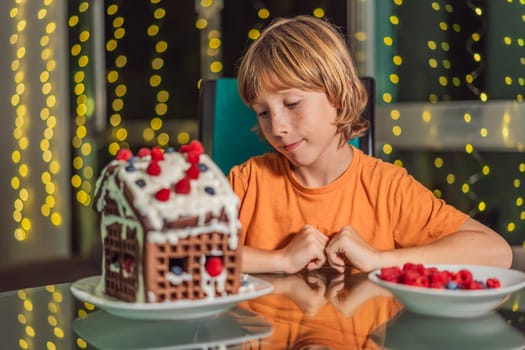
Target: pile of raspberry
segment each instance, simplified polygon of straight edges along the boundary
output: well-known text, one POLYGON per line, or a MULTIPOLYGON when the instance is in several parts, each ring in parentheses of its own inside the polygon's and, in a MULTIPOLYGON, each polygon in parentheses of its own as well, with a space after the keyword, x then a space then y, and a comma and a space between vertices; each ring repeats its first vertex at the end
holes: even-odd
POLYGON ((489 278, 485 281, 475 280, 471 272, 467 269, 462 269, 456 272, 452 272, 447 270, 440 270, 435 267, 426 267, 421 264, 409 263, 405 263, 402 268, 397 266, 380 268, 379 278, 382 280, 406 285, 438 289, 463 290, 474 290, 498 288, 502 286, 498 278, 489 278))

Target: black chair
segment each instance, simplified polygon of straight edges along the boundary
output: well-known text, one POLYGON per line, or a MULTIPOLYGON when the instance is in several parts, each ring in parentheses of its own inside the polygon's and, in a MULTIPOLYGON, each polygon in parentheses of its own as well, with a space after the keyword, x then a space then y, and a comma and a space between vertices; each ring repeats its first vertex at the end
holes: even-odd
MULTIPOLYGON (((257 121, 254 112, 243 103, 238 92, 236 78, 220 78, 216 80, 204 80, 201 85, 199 100, 199 138, 203 144, 207 153, 212 157, 226 175, 234 165, 239 164, 251 157, 265 152, 272 151, 272 148, 252 131, 257 121)), ((375 87, 374 79, 369 77, 362 77, 361 80, 366 88, 369 96, 367 106, 362 116, 370 121, 370 129, 363 137, 349 141, 354 145, 370 155, 374 154, 374 139, 375 87)))

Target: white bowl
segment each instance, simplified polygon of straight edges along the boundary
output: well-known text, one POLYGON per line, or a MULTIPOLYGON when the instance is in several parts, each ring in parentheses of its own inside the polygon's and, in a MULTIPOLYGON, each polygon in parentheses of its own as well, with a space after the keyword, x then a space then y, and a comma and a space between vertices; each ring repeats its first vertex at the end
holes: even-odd
POLYGON ((500 288, 477 290, 447 290, 410 286, 381 280, 379 277, 380 269, 370 272, 368 276, 371 281, 391 291, 396 297, 409 310, 416 313, 435 316, 459 318, 465 318, 476 317, 487 313, 499 306, 511 294, 525 287, 525 273, 517 270, 485 266, 469 265, 428 265, 424 267, 435 267, 441 270, 456 272, 462 269, 467 269, 471 271, 474 279, 484 281, 488 278, 498 278, 502 284, 500 288))

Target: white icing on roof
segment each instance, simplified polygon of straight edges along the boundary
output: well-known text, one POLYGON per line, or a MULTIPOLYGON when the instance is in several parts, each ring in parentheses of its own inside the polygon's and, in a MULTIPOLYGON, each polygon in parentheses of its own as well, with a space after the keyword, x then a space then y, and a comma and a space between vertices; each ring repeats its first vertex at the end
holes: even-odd
MULTIPOLYGON (((190 179, 191 190, 188 194, 177 194, 174 189, 175 184, 186 176, 186 171, 191 165, 186 159, 186 153, 170 152, 164 152, 164 160, 157 161, 160 168, 160 174, 156 176, 147 174, 147 167, 152 162, 151 156, 141 157, 134 157, 128 161, 120 160, 114 160, 104 168, 96 184, 96 199, 95 207, 98 212, 103 211, 105 204, 104 194, 108 191, 124 191, 123 186, 117 187, 117 179, 129 189, 133 199, 131 204, 139 214, 148 221, 152 227, 152 239, 157 241, 162 240, 162 234, 166 234, 165 239, 173 241, 177 239, 173 236, 186 237, 190 234, 198 234, 205 231, 200 229, 165 229, 165 223, 175 221, 181 218, 198 217, 198 226, 203 225, 207 214, 211 213, 218 217, 224 208, 229 221, 227 225, 213 221, 210 225, 219 232, 230 234, 230 246, 234 249, 237 245, 237 231, 240 225, 237 218, 239 201, 222 172, 206 154, 201 154, 199 164, 200 171, 198 179, 190 179), (165 201, 156 199, 155 194, 162 189, 169 189, 169 200, 165 201), (112 173, 107 172, 114 167, 116 167, 112 173)), ((121 213, 127 216, 132 213, 121 213)), ((109 196, 115 198, 114 194, 109 196)))

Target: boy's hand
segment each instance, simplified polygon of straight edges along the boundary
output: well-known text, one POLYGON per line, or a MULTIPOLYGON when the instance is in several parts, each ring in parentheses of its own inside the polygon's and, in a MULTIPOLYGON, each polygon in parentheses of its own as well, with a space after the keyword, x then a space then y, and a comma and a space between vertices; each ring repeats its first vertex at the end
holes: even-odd
POLYGON ((346 265, 352 265, 363 272, 367 272, 373 270, 377 264, 379 252, 364 241, 354 229, 350 226, 344 226, 339 233, 332 237, 326 248, 326 255, 329 265, 341 273, 344 273, 346 265))
POLYGON ((326 263, 325 248, 329 238, 311 225, 305 225, 281 251, 287 262, 286 273, 295 273, 305 268, 310 271, 320 268, 326 263))

